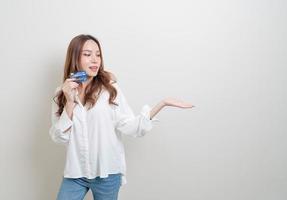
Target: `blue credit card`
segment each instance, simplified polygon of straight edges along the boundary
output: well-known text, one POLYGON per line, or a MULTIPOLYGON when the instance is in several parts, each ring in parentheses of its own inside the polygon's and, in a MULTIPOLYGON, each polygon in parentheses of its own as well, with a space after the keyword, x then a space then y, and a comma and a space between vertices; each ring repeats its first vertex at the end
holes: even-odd
POLYGON ((87 78, 87 73, 84 71, 77 71, 79 72, 71 73, 70 78, 74 78, 77 80, 75 81, 81 83, 86 81, 88 77, 87 78))

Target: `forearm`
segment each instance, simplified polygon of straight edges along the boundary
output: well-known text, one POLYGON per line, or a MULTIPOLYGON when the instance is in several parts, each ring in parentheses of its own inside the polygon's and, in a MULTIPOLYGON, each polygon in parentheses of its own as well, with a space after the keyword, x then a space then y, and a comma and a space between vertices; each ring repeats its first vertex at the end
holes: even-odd
POLYGON ((151 119, 165 106, 165 102, 163 100, 161 101, 152 108, 150 112, 150 119, 151 119))
POLYGON ((67 102, 65 106, 65 109, 69 118, 72 120, 73 112, 73 110, 76 104, 75 102, 67 102))

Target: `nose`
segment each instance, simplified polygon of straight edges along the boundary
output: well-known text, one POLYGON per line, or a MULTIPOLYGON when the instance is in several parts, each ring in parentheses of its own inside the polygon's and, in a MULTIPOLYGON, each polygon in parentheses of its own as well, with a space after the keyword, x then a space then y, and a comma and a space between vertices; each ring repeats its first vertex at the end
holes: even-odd
POLYGON ((96 63, 98 60, 97 56, 93 54, 91 57, 91 62, 96 63))

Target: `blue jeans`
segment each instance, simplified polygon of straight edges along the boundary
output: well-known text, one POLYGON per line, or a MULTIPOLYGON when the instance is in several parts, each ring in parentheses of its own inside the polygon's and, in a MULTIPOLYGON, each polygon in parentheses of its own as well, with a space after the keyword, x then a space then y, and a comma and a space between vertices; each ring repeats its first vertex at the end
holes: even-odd
POLYGON ((85 196, 89 189, 91 189, 93 196, 94 200, 117 200, 118 198, 118 194, 121 184, 121 176, 123 176, 119 173, 120 174, 109 174, 108 178, 103 178, 97 177, 93 179, 81 178, 63 178, 59 192, 57 198, 57 200, 83 200, 85 196))

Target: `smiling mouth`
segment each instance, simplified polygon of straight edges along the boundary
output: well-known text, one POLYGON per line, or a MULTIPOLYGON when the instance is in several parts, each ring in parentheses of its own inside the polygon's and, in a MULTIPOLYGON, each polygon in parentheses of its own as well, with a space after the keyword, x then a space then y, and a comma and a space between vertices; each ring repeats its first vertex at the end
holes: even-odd
POLYGON ((92 67, 88 67, 93 71, 96 72, 97 71, 99 67, 95 66, 90 66, 92 67))

